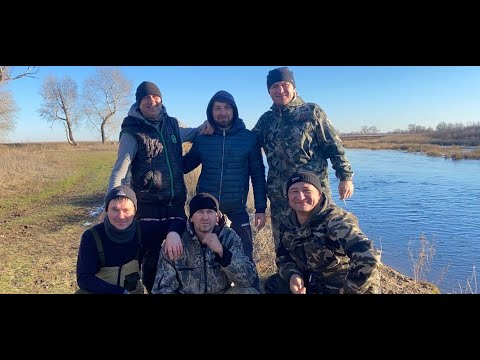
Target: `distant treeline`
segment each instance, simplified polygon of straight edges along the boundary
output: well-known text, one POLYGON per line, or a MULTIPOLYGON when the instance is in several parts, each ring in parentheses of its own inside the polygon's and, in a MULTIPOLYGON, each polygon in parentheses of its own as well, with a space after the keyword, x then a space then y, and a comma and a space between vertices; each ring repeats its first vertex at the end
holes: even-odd
MULTIPOLYGON (((396 129, 391 132, 383 133, 383 135, 390 134, 425 134, 434 139, 437 139, 440 145, 443 141, 448 141, 451 145, 453 140, 456 145, 469 146, 476 146, 480 145, 480 122, 464 125, 461 123, 452 123, 440 122, 435 129, 414 124, 409 124, 406 130, 396 129)), ((361 131, 349 133, 343 135, 381 135, 380 130, 374 126, 362 126, 361 131)))

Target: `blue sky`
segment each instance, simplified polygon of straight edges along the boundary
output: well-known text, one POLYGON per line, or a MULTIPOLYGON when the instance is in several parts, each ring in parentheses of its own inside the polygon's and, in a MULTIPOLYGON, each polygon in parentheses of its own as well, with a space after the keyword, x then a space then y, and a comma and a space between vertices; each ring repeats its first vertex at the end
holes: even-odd
MULTIPOLYGON (((176 117, 187 126, 199 126, 206 118, 205 110, 209 100, 217 90, 226 90, 234 96, 241 116, 250 130, 258 119, 273 104, 266 89, 266 74, 275 67, 288 66, 293 71, 299 95, 307 102, 315 102, 321 106, 337 129, 343 132, 359 131, 362 126, 375 126, 383 132, 391 131, 398 128, 405 129, 411 124, 435 128, 439 122, 461 122, 465 125, 480 122, 480 66, 291 66, 286 63, 272 66, 119 66, 125 77, 133 82, 131 102, 135 102, 134 93, 137 86, 144 80, 152 81, 159 86, 169 115, 176 117)), ((85 78, 95 73, 95 66, 41 66, 35 79, 19 79, 9 83, 6 88, 12 91, 15 101, 21 109, 16 118, 17 127, 6 139, 11 142, 41 142, 66 140, 62 124, 56 123, 53 127, 38 115, 42 99, 39 92, 43 79, 51 74, 60 77, 68 75, 77 81, 80 91, 85 78)), ((75 141, 100 141, 100 135, 86 125, 73 130, 75 141)), ((111 135, 110 140, 118 140, 118 132, 111 135)))

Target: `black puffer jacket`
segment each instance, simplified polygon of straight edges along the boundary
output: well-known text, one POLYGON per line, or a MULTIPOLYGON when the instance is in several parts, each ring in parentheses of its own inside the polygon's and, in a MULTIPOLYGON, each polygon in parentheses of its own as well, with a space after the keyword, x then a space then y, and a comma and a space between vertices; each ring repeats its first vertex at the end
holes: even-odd
POLYGON ((138 145, 138 150, 132 162, 131 170, 132 174, 131 185, 139 201, 169 205, 184 205, 186 200, 186 189, 181 168, 182 146, 177 118, 169 117, 164 106, 162 112, 160 123, 160 131, 143 120, 132 116, 126 117, 122 124, 122 132, 126 132, 135 137, 138 145))

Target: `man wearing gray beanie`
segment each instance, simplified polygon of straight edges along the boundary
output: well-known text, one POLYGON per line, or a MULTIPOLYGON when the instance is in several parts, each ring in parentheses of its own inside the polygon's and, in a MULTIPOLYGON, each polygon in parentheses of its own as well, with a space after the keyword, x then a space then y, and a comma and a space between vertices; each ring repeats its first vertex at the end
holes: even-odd
POLYGON ((281 221, 281 237, 277 248, 275 262, 279 273, 270 276, 265 283, 265 293, 278 294, 380 294, 380 264, 381 254, 360 228, 357 217, 333 203, 331 198, 323 195, 321 181, 316 173, 304 171, 299 171, 292 174, 286 183, 287 199, 289 207, 281 221))
MULTIPOLYGON (((213 128, 205 123, 198 128, 180 128, 177 118, 169 116, 163 102, 163 97, 159 88, 155 83, 148 81, 143 81, 136 89, 135 97, 136 101, 131 107, 127 116, 123 121, 120 134, 120 141, 117 159, 112 170, 107 192, 120 185, 129 184, 136 195, 138 205, 136 219, 148 218, 159 219, 171 217, 180 217, 186 219, 184 208, 187 194, 182 168, 183 142, 192 141, 199 134, 213 132, 213 128)), ((143 281, 149 293, 153 285, 158 259, 158 253, 146 253, 144 257, 143 272, 143 281)), ((168 240, 165 247, 167 254, 173 258, 180 256, 183 250, 180 241, 174 243, 168 240)))
POLYGON ((268 165, 267 185, 267 193, 270 203, 272 230, 276 247, 279 241, 279 220, 283 212, 289 208, 286 198, 286 184, 291 173, 297 171, 311 171, 319 177, 322 187, 322 191, 327 197, 332 197, 328 176, 328 161, 329 159, 339 181, 338 191, 341 199, 349 198, 353 193, 353 172, 350 164, 346 156, 342 141, 322 108, 314 103, 306 103, 298 94, 293 72, 287 66, 269 70, 267 77, 267 89, 273 102, 269 110, 262 115, 252 130, 257 136, 259 143, 263 148, 268 165))
POLYGON ((135 193, 129 186, 122 185, 112 189, 106 196, 105 201, 106 216, 102 222, 88 229, 83 233, 79 248, 77 262, 77 282, 79 287, 78 294, 92 293, 97 294, 143 294, 145 290, 144 285, 141 280, 143 257, 150 252, 159 253, 162 242, 181 242, 180 237, 186 227, 186 221, 179 217, 170 217, 156 221, 136 220, 135 216, 137 208, 137 199, 135 193))

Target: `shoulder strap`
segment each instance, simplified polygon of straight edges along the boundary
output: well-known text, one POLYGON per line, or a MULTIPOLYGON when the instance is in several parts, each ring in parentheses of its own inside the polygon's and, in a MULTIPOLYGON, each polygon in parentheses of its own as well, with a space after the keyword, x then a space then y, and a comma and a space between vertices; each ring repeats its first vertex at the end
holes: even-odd
POLYGON ((97 231, 94 227, 93 227, 89 229, 90 231, 93 235, 95 239, 97 248, 99 255, 100 262, 100 266, 103 267, 105 266, 105 258, 103 246, 102 242, 99 235, 97 231))

